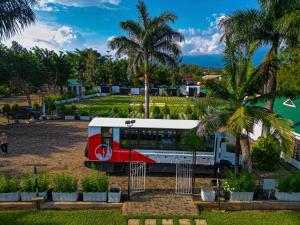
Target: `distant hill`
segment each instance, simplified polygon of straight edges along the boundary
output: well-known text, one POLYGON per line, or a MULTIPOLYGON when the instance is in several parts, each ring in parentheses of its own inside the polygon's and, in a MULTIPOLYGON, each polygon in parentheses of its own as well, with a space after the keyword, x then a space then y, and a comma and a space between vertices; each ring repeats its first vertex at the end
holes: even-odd
MULTIPOLYGON (((199 66, 203 68, 214 68, 219 69, 224 67, 224 58, 222 54, 215 54, 213 55, 208 55, 188 56, 183 56, 183 61, 181 61, 185 64, 194 64, 199 66)), ((263 58, 266 52, 266 49, 261 49, 254 55, 253 60, 255 65, 259 64, 260 62, 263 58)))

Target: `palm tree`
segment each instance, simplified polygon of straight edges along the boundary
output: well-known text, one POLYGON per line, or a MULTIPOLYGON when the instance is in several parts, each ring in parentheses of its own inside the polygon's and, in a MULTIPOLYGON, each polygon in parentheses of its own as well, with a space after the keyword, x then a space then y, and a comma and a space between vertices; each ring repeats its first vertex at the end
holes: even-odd
MULTIPOLYGON (((258 41, 260 45, 270 45, 271 47, 267 53, 264 60, 269 61, 277 58, 279 51, 283 44, 294 46, 298 41, 300 29, 300 0, 257 0, 260 7, 259 11, 255 9, 238 11, 232 15, 226 17, 219 22, 224 31, 224 36, 230 37, 233 40, 238 43, 242 43, 246 45, 250 42, 258 41)), ((278 69, 277 63, 274 63, 272 68, 268 71, 269 75, 269 79, 264 88, 264 93, 274 93, 276 90, 276 76, 278 69)), ((267 101, 266 108, 273 111, 275 96, 274 96, 267 101)))
POLYGON ((0 3, 0 40, 7 39, 19 32, 32 23, 35 22, 35 15, 32 9, 32 7, 36 4, 37 0, 1 0, 0 3))
POLYGON ((173 13, 165 12, 155 17, 151 18, 145 4, 143 1, 139 1, 137 7, 138 15, 139 17, 138 21, 128 20, 120 23, 120 27, 129 35, 112 38, 109 44, 112 49, 116 51, 116 56, 128 56, 131 66, 134 72, 140 72, 144 74, 145 90, 145 117, 149 119, 149 71, 152 64, 157 63, 165 65, 176 65, 179 56, 181 52, 178 42, 182 42, 184 38, 183 35, 171 28, 169 24, 170 22, 174 23, 177 18, 173 13))
MULTIPOLYGON (((254 125, 261 121, 269 127, 273 127, 272 132, 282 140, 282 148, 287 154, 292 149, 293 135, 291 121, 281 118, 271 111, 258 104, 265 101, 271 97, 267 94, 258 95, 262 87, 268 80, 268 72, 274 66, 275 60, 266 61, 256 69, 252 66, 251 59, 254 51, 258 43, 250 43, 245 47, 238 47, 227 38, 225 42, 226 44, 225 56, 226 62, 226 81, 209 81, 206 84, 210 91, 209 97, 198 102, 199 105, 204 105, 209 106, 214 109, 204 115, 198 127, 198 134, 203 136, 212 134, 221 128, 236 137, 236 152, 235 173, 238 174, 240 150, 242 153, 243 161, 243 165, 251 174, 252 170, 252 164, 249 143, 249 133, 252 132, 254 125)), ((286 93, 276 93, 276 96, 284 95, 286 93)))

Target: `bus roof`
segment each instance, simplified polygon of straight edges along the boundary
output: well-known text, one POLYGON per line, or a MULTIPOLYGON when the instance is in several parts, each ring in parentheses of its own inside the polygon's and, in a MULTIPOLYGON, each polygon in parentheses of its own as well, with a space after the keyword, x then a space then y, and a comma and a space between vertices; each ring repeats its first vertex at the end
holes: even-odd
POLYGON ((162 129, 178 129, 187 130, 195 128, 198 125, 199 121, 195 120, 178 120, 156 119, 145 119, 123 118, 106 118, 96 117, 89 123, 89 127, 113 127, 126 128, 127 126, 124 122, 130 120, 135 120, 135 123, 133 124, 133 128, 143 128, 162 129))

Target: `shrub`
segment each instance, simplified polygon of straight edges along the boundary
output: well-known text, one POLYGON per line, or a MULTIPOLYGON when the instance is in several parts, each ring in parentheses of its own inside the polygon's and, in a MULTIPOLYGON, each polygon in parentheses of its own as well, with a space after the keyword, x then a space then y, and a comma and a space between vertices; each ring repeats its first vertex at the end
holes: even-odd
POLYGON ((77 113, 77 106, 74 104, 69 105, 65 106, 64 113, 64 115, 76 115, 77 113))
POLYGON ((242 171, 242 173, 237 177, 233 172, 229 171, 227 171, 226 174, 226 183, 225 181, 222 185, 222 189, 226 192, 230 191, 235 192, 252 192, 255 190, 256 186, 254 178, 246 171, 242 171))
POLYGON ((18 104, 13 104, 11 108, 11 112, 14 113, 16 113, 20 111, 20 108, 18 104))
POLYGON ((280 157, 281 152, 279 140, 274 136, 270 135, 266 137, 260 137, 257 141, 253 147, 252 154, 253 161, 254 167, 255 167, 261 170, 268 171, 274 171, 278 169, 279 169, 280 157))
POLYGON ((5 104, 2 109, 2 112, 4 116, 6 116, 11 112, 11 108, 9 104, 5 104))
POLYGON ((157 119, 160 117, 161 112, 159 107, 158 106, 154 106, 153 112, 153 116, 156 120, 157 119))
POLYGON ((138 108, 138 113, 143 114, 145 113, 145 110, 143 104, 140 104, 138 108))
POLYGON ((89 90, 85 92, 85 95, 91 95, 99 93, 99 91, 97 90, 89 90))
POLYGON ((62 173, 63 174, 56 175, 53 179, 53 191, 56 192, 63 192, 67 193, 72 192, 76 192, 77 190, 77 180, 76 178, 66 174, 62 173))
POLYGON ((87 107, 83 107, 79 109, 79 115, 82 116, 89 116, 90 112, 89 114, 89 108, 87 107))
POLYGON ((33 108, 35 110, 40 108, 39 104, 35 102, 33 102, 32 106, 32 110, 33 108))
POLYGON ((288 193, 295 192, 300 192, 300 173, 298 170, 296 173, 295 171, 292 175, 280 178, 278 181, 278 185, 277 187, 280 192, 290 192, 288 193))
POLYGON ((132 107, 130 105, 128 108, 128 114, 129 114, 134 111, 132 107))
POLYGON ((0 193, 8 193, 17 192, 18 190, 18 183, 16 178, 10 178, 10 179, 5 177, 3 174, 0 174, 0 193))
POLYGON ((83 192, 105 192, 108 190, 109 180, 107 176, 100 173, 96 171, 93 171, 91 175, 87 176, 82 179, 82 184, 83 192))
POLYGON ((163 111, 164 116, 166 116, 170 114, 170 107, 169 109, 168 105, 165 105, 162 111, 163 111))
POLYGON ((3 95, 5 97, 10 97, 12 95, 13 91, 13 90, 8 87, 4 86, 0 86, 0 95, 3 95))
POLYGON ((185 114, 189 115, 193 113, 193 111, 190 105, 189 104, 185 110, 185 114))
MULTIPOLYGON (((31 174, 29 174, 21 178, 20 185, 21 191, 26 192, 35 192, 35 179, 33 175, 31 174)), ((47 173, 40 173, 38 177, 38 191, 40 192, 44 192, 48 191, 49 181, 49 177, 47 173)))
POLYGON ((179 119, 180 117, 178 112, 176 111, 172 112, 171 111, 170 118, 171 119, 179 119))

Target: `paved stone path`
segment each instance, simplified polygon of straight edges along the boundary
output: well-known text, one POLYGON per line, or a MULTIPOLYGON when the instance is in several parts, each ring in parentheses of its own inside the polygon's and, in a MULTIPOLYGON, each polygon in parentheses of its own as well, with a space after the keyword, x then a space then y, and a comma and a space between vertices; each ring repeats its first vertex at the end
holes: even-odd
POLYGON ((132 216, 149 215, 180 215, 184 216, 191 215, 198 215, 198 209, 194 203, 191 196, 180 196, 173 194, 157 194, 151 193, 153 194, 144 194, 140 196, 136 196, 132 197, 130 201, 125 202, 123 208, 123 214, 132 216))
POLYGON ((207 225, 207 224, 206 220, 196 219, 195 222, 196 225, 207 225))
POLYGON ((146 219, 145 221, 145 225, 156 225, 156 219, 146 219))
POLYGON ((179 225, 191 225, 190 222, 190 220, 188 219, 179 219, 179 225))

